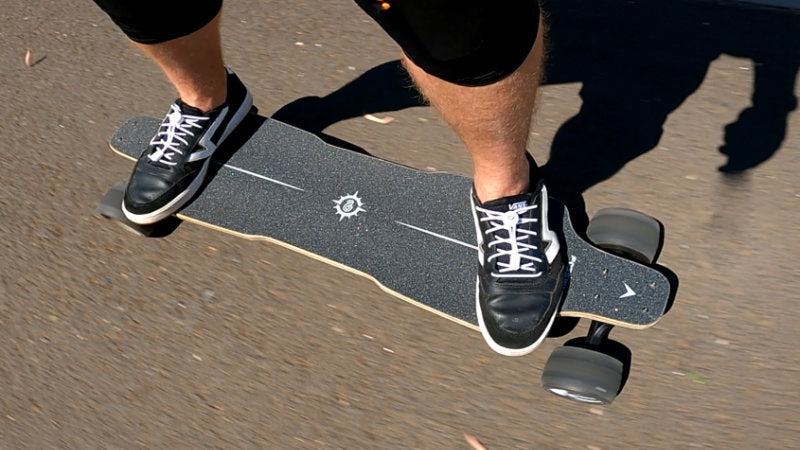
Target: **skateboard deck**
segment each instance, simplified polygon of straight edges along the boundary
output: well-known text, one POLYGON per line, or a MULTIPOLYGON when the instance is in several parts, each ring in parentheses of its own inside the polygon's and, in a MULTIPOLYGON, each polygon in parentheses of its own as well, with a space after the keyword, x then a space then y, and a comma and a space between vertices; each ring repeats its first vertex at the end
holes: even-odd
MULTIPOLYGON (((220 148, 214 160, 213 175, 193 201, 177 214, 178 218, 249 239, 268 241, 371 279, 390 294, 473 329, 478 329, 475 308, 475 283, 477 267, 477 247, 469 197, 471 178, 442 172, 424 172, 354 151, 331 146, 312 134, 271 119, 265 119, 244 143, 231 150, 220 148)), ((646 328, 656 323, 665 312, 670 294, 670 281, 658 270, 600 250, 585 241, 573 228, 567 208, 551 198, 549 226, 562 236, 570 268, 560 315, 592 319, 627 328, 646 328)), ((138 158, 161 123, 157 118, 135 117, 123 124, 110 140, 112 150, 132 160, 138 158)), ((104 215, 120 219, 111 208, 121 200, 124 184, 111 189, 98 209, 104 215)))

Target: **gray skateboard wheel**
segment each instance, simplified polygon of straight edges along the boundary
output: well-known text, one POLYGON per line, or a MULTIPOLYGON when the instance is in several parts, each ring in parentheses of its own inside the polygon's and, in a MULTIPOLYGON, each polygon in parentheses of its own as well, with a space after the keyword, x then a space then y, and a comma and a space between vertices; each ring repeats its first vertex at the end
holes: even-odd
POLYGON ((606 208, 598 212, 591 220, 587 229, 587 236, 590 241, 599 248, 646 265, 652 265, 656 260, 661 247, 662 239, 661 225, 655 218, 633 210, 622 208, 606 208))
POLYGON ((542 373, 542 386, 547 390, 559 396, 580 402, 594 404, 611 404, 621 389, 624 367, 623 363, 614 357, 592 349, 570 346, 564 346, 556 349, 551 355, 546 364, 542 373))

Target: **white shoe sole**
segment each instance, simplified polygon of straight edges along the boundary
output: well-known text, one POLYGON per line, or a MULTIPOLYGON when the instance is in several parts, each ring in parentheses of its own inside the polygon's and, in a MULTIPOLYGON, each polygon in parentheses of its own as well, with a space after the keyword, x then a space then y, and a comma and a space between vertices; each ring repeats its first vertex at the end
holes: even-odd
POLYGON ((532 352, 543 343, 550 331, 558 314, 560 307, 560 303, 556 308, 541 336, 535 342, 528 346, 521 348, 511 348, 505 347, 494 341, 485 325, 480 304, 479 295, 479 280, 476 280, 476 311, 481 333, 488 346, 494 351, 505 356, 523 356, 532 352))

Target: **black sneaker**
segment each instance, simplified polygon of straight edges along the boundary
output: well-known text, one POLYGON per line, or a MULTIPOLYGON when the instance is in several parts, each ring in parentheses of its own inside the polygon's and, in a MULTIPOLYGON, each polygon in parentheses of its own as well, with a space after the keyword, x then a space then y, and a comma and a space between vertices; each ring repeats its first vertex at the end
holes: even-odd
POLYGON ((150 224, 160 221, 181 209, 194 195, 202 185, 214 152, 247 115, 252 105, 252 97, 249 91, 232 71, 228 70, 227 98, 224 104, 207 113, 202 113, 197 109, 184 104, 180 99, 173 104, 149 146, 139 158, 124 194, 122 209, 128 219, 139 224, 150 224))
POLYGON ((558 236, 548 227, 547 213, 548 207, 547 189, 540 181, 530 193, 504 198, 480 204, 473 190, 472 199, 473 213, 478 236, 479 264, 476 291, 476 309, 481 331, 486 341, 493 350, 506 356, 519 356, 529 353, 539 346, 547 335, 556 317, 563 287, 564 263, 558 236))

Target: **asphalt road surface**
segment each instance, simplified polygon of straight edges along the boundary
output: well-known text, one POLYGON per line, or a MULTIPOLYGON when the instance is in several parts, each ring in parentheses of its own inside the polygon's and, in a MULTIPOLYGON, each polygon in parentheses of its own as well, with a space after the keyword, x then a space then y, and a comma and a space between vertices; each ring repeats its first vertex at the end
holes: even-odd
MULTIPOLYGON (((370 281, 270 244, 249 242, 186 223, 163 239, 138 238, 93 213, 106 188, 129 177, 130 165, 107 149, 107 139, 132 114, 163 115, 175 94, 158 70, 134 49, 91 2, 3 2, 0 17, 0 448, 469 448, 463 434, 473 435, 489 448, 791 448, 800 440, 800 350, 798 346, 800 224, 800 116, 797 112, 800 16, 793 12, 682 1, 547 0, 552 41, 546 83, 541 89, 530 147, 560 195, 584 200, 589 215, 606 206, 630 206, 660 218, 667 232, 660 262, 678 274, 680 285, 672 312, 648 331, 614 330, 612 337, 632 349, 631 375, 618 399, 607 408, 569 402, 541 390, 538 377, 550 351, 586 329, 584 322, 570 335, 547 340, 538 352, 523 358, 504 358, 489 351, 479 334, 388 296, 370 281)), ((398 49, 352 2, 284 2, 229 0, 223 27, 226 59, 253 91, 261 112, 414 167, 469 174, 471 164, 457 139, 416 96, 396 64, 398 49), (385 124, 363 118, 368 114, 395 120, 385 124)))

